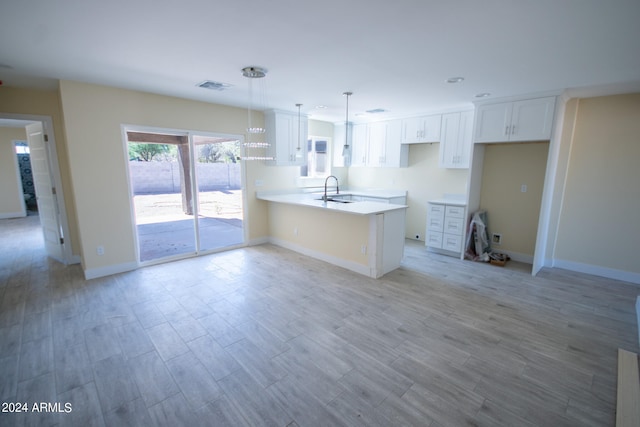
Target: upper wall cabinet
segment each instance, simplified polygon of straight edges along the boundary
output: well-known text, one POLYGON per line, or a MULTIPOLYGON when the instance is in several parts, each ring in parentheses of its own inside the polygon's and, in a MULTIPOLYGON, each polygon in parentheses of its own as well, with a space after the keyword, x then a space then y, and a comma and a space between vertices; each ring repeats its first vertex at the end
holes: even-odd
POLYGON ((401 122, 397 120, 391 120, 364 124, 355 124, 352 129, 353 133, 353 138, 351 148, 351 166, 378 167, 406 167, 408 164, 408 147, 405 145, 401 145, 401 122))
POLYGON ((354 124, 352 127, 351 161, 351 166, 368 166, 369 143, 367 124, 354 124))
POLYGON ((273 158, 267 164, 281 166, 300 166, 306 164, 306 148, 308 136, 308 121, 307 116, 302 115, 299 122, 297 113, 288 112, 276 110, 270 110, 265 112, 266 142, 270 144, 267 150, 267 155, 273 158))
POLYGON ((440 113, 435 115, 425 116, 409 118, 402 120, 402 143, 406 144, 432 142, 438 142, 440 138, 441 120, 442 116, 440 113))
POLYGON ((456 168, 460 169, 469 168, 471 154, 473 123, 473 111, 466 111, 462 112, 450 113, 442 115, 442 125, 440 143, 440 150, 439 167, 444 168, 456 168))
POLYGON ((372 123, 368 126, 369 132, 369 145, 368 166, 391 167, 406 167, 408 164, 408 147, 401 145, 401 136, 402 130, 401 121, 397 120, 391 120, 376 123, 372 123))
POLYGON ((474 136, 474 142, 496 142, 550 140, 555 106, 555 97, 546 97, 519 101, 479 105, 476 111, 476 120, 474 136))

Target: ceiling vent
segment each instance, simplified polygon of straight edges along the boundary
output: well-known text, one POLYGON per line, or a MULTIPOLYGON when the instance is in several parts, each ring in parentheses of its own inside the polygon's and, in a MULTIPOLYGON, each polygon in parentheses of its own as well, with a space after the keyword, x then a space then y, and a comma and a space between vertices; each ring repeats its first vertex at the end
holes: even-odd
POLYGON ((377 109, 366 110, 366 113, 373 114, 377 114, 386 112, 388 111, 382 108, 375 108, 377 109))
POLYGON ((197 86, 202 88, 219 91, 223 91, 233 86, 232 85, 224 83, 214 81, 210 80, 206 80, 198 84, 197 86))

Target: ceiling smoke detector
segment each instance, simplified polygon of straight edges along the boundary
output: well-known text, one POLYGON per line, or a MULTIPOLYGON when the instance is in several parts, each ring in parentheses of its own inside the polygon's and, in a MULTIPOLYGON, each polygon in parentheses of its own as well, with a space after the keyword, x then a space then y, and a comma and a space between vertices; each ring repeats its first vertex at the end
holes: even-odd
POLYGON ((210 80, 206 80, 196 85, 199 87, 212 90, 221 91, 225 90, 231 87, 232 87, 232 85, 224 83, 214 81, 210 80))

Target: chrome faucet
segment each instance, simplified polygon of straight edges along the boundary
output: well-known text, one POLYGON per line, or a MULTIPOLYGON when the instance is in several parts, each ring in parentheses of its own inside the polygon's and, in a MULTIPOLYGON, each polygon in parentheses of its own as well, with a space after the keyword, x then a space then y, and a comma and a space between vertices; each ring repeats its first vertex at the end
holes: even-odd
POLYGON ((323 202, 324 200, 325 202, 328 200, 327 193, 327 185, 328 181, 330 178, 334 178, 336 182, 336 194, 339 194, 339 185, 337 176, 331 175, 325 179, 324 190, 323 202))

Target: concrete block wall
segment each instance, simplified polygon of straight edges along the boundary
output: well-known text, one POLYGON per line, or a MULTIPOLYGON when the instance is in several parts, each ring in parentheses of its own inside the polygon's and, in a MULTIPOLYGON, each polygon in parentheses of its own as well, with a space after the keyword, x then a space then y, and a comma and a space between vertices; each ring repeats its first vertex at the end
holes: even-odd
MULTIPOLYGON (((145 162, 129 161, 130 176, 134 194, 176 193, 181 192, 179 163, 175 162, 145 162)), ((241 169, 239 163, 198 163, 196 169, 199 191, 211 191, 219 189, 237 189, 241 187, 241 169)))

